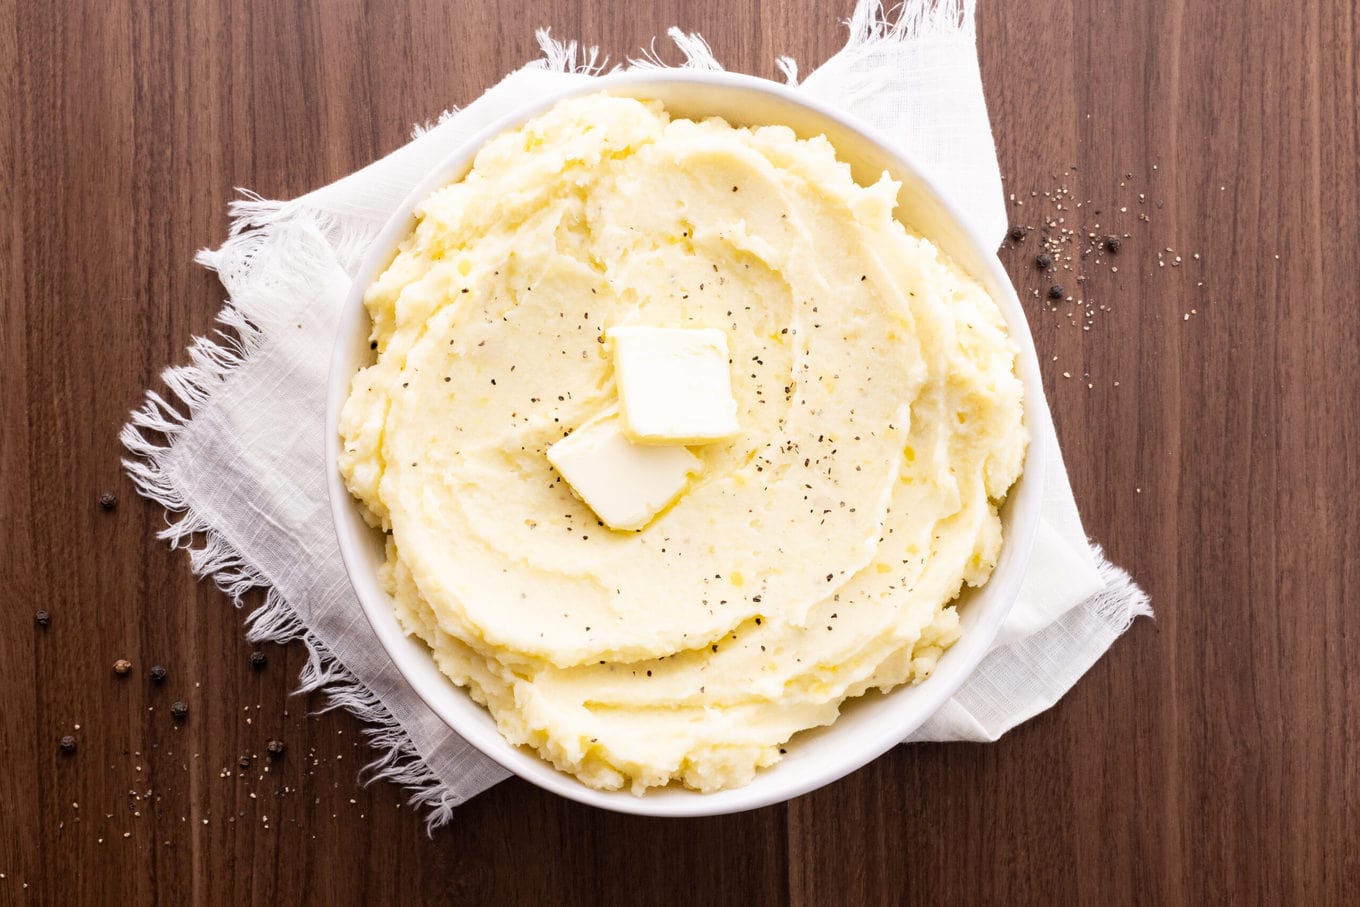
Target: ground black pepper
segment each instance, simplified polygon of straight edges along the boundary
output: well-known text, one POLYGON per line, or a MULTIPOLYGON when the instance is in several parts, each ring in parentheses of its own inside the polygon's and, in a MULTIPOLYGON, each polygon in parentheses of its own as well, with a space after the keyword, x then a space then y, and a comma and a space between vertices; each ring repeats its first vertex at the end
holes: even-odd
POLYGON ((188 704, 182 700, 177 700, 170 706, 171 717, 178 721, 184 720, 187 716, 189 709, 188 704))
POLYGON ((1013 226, 1009 234, 1012 241, 1016 242, 1020 242, 1026 237, 1026 232, 1024 228, 1020 226, 1013 226))
POLYGON ((1048 291, 1048 297, 1053 300, 1057 300, 1062 299, 1065 294, 1065 292, 1062 286, 1055 284, 1050 287, 1048 291))
POLYGON ((238 759, 238 764, 241 769, 249 769, 251 766, 251 757, 243 755, 238 759))
POLYGON ((1035 257, 1035 267, 1040 270, 1048 270, 1052 267, 1053 261, 1051 256, 1046 253, 1042 253, 1035 257))
POLYGON ((1121 246, 1121 240, 1119 236, 1111 235, 1105 238, 1103 243, 1105 250, 1111 254, 1117 254, 1121 246))
POLYGON ((76 750, 77 744, 76 738, 71 735, 65 735, 59 739, 59 746, 62 751, 66 753, 72 753, 76 750))
POLYGON ((117 507, 117 496, 113 492, 105 491, 98 497, 98 504, 104 511, 111 511, 117 507))
POLYGON ((35 613, 35 617, 34 619, 37 626, 44 628, 48 627, 50 623, 50 614, 45 610, 40 610, 35 613))
POLYGON ((285 754, 286 747, 283 741, 276 739, 270 739, 266 746, 266 752, 269 757, 275 759, 280 758, 285 754))
POLYGON ((262 650, 254 650, 250 657, 250 662, 253 668, 258 670, 263 668, 267 663, 267 657, 262 650))
POLYGON ((119 676, 124 676, 128 674, 132 667, 131 662, 125 659, 118 659, 113 666, 114 673, 119 676))
POLYGON ((168 675, 166 668, 160 665, 153 665, 149 671, 149 679, 154 683, 159 685, 165 681, 168 675))

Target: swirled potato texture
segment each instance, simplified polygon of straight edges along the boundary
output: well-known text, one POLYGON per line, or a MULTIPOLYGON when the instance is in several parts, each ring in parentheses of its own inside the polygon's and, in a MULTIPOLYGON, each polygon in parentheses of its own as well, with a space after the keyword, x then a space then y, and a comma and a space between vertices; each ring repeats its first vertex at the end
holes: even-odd
POLYGON ((1027 440, 1015 350, 998 307, 981 286, 894 218, 898 184, 888 176, 861 187, 824 137, 801 140, 785 127, 735 128, 721 120, 670 119, 661 105, 602 94, 570 99, 483 147, 466 177, 435 192, 418 207, 418 225, 367 293, 376 359, 356 376, 341 418, 343 475, 373 525, 388 535, 384 579, 404 628, 427 642, 443 671, 489 709, 503 734, 595 787, 635 791, 675 782, 706 792, 746 784, 800 731, 833 722, 846 698, 923 680, 960 631, 954 601, 964 586, 985 583, 1003 544, 998 508, 1022 467, 1027 440), (548 447, 615 401, 614 375, 603 337, 610 327, 632 324, 725 331, 741 431, 732 440, 691 448, 703 466, 681 497, 640 532, 610 532, 566 486, 544 456, 548 447))

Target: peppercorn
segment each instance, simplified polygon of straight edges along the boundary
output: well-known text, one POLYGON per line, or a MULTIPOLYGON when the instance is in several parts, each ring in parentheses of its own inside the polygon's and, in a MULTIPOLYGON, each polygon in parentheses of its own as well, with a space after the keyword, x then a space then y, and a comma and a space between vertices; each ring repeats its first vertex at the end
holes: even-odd
POLYGON ((238 766, 242 769, 249 769, 251 765, 251 757, 244 755, 238 759, 238 766))
POLYGON ((1121 246, 1121 241, 1120 237, 1113 235, 1105 237, 1103 244, 1106 251, 1112 254, 1117 254, 1121 246))
POLYGON ((154 683, 158 685, 164 682, 168 675, 166 668, 160 665, 154 665, 149 671, 149 679, 154 683))
POLYGON ((98 497, 98 504, 104 511, 112 511, 117 505, 117 496, 113 492, 105 491, 98 497))
POLYGON ((45 610, 40 610, 35 613, 35 624, 40 627, 45 628, 49 626, 50 622, 50 614, 45 610))
POLYGON ((119 676, 124 676, 128 674, 132 667, 131 662, 125 659, 118 659, 113 666, 114 673, 119 676))
POLYGON ((285 754, 286 747, 283 741, 276 739, 270 739, 267 744, 266 751, 269 757, 275 759, 280 758, 285 754))
POLYGON ((1009 234, 1012 241, 1016 242, 1020 242, 1026 237, 1026 232, 1024 228, 1020 226, 1013 226, 1009 234))
POLYGON ((178 721, 186 718, 189 710, 188 704, 182 700, 177 700, 170 706, 171 717, 178 721))
POLYGON ((1048 291, 1048 297, 1053 300, 1057 300, 1062 299, 1065 294, 1065 292, 1062 286, 1055 284, 1050 287, 1048 291))
POLYGON ((75 751, 77 746, 77 742, 75 737, 71 735, 65 735, 59 739, 59 746, 62 751, 66 753, 71 753, 75 751))
POLYGON ((1052 266, 1052 257, 1047 253, 1042 253, 1035 257, 1035 267, 1040 270, 1049 270, 1052 266))
POLYGON ((258 670, 263 668, 267 663, 267 657, 262 650, 256 650, 251 653, 250 662, 253 667, 258 670))

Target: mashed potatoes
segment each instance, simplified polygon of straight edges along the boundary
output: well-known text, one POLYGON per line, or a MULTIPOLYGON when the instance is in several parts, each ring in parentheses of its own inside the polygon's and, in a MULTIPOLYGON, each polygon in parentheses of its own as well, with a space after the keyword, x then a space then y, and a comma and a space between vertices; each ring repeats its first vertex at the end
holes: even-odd
POLYGON ((357 374, 341 418, 343 475, 373 525, 388 533, 384 581, 403 626, 429 644, 442 670, 490 710, 502 733, 594 787, 644 789, 677 781, 705 792, 746 784, 797 731, 833 722, 845 698, 924 679, 960 631, 952 601, 964 586, 986 582, 1002 544, 997 507, 1020 472, 1027 442, 1015 353, 998 308, 978 284, 892 218, 898 186, 886 174, 871 187, 858 186, 825 139, 798 140, 788 128, 735 129, 722 121, 670 120, 661 105, 599 95, 565 101, 483 148, 467 178, 434 192, 418 209, 419 225, 367 293, 376 363, 357 374), (546 449, 615 400, 614 378, 603 336, 610 327, 630 324, 726 331, 741 431, 733 440, 692 448, 703 468, 681 497, 641 532, 610 532, 570 491, 545 458, 546 449))

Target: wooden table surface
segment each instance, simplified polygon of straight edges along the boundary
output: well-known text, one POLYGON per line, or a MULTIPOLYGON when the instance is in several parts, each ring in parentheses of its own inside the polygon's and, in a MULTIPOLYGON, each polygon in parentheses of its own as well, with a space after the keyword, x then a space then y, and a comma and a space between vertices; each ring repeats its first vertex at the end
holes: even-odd
POLYGON ((1088 532, 1152 594, 1158 618, 1138 622, 1059 705, 992 744, 903 746, 841 782, 782 806, 711 820, 659 821, 595 812, 511 780, 468 803, 432 841, 397 787, 355 783, 368 752, 358 721, 293 695, 303 650, 267 646, 268 666, 253 670, 238 611, 152 536, 165 519, 122 475, 117 430, 166 363, 183 363, 189 335, 209 331, 224 291, 191 255, 224 239, 233 186, 286 198, 337 178, 403 143, 412 124, 470 100, 500 75, 537 55, 534 27, 596 43, 618 60, 673 24, 703 32, 728 68, 774 77, 777 54, 792 53, 807 71, 839 47, 852 2, 590 2, 331 2, 0 2, 0 307, 0 470, 7 537, 0 560, 0 903, 667 902, 1340 903, 1360 893, 1360 467, 1360 189, 1360 7, 1350 0, 983 1, 978 27, 982 68, 1013 220, 1035 230, 1001 255, 1026 300, 1059 435, 1088 532), (1117 256, 1081 260, 1060 275, 1093 309, 1035 299, 1051 282, 1032 267, 1046 216, 1077 232, 1128 234, 1117 256), (283 760, 264 759, 268 738, 287 742, 283 760), (190 720, 176 726, 167 706, 182 697, 190 720), (145 679, 152 663, 169 668, 161 688, 145 679), (116 510, 95 506, 104 490, 118 493, 116 510), (135 666, 122 680, 110 668, 121 657, 135 666))

